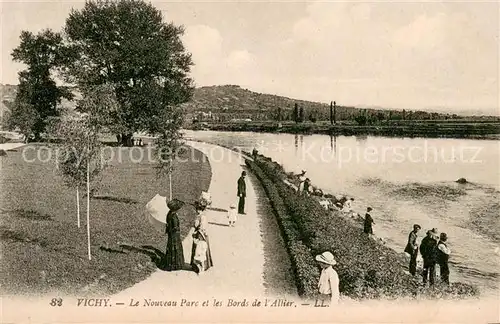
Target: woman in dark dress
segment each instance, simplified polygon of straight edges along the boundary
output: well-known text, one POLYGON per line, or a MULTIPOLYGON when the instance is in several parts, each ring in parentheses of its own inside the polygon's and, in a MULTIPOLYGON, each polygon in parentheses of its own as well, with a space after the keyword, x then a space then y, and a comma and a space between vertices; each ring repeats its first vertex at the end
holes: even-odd
POLYGON ((372 225, 375 224, 373 219, 369 213, 373 210, 372 209, 371 207, 367 207, 367 211, 365 215, 364 226, 364 233, 368 234, 369 235, 373 235, 373 229, 372 225))
POLYGON ((184 267, 184 259, 182 242, 180 232, 180 223, 177 215, 177 211, 185 204, 182 201, 175 199, 167 204, 169 211, 166 218, 166 233, 168 236, 165 258, 164 266, 167 271, 171 271, 182 270, 184 267))

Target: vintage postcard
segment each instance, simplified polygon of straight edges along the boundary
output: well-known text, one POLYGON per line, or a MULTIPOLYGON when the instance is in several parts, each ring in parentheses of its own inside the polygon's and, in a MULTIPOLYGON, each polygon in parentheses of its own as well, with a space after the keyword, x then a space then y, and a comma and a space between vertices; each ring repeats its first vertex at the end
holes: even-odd
POLYGON ((500 207, 499 2, 493 1, 301 1, 1 0, 0 163, 1 323, 162 323, 166 322, 429 323, 499 323, 500 207))

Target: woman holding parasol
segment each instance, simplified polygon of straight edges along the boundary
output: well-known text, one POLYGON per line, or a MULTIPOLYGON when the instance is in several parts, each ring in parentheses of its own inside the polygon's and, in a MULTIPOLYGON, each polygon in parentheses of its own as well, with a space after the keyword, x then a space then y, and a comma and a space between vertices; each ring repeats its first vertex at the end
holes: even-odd
POLYGON ((166 217, 166 233, 168 236, 164 266, 167 271, 173 271, 182 270, 184 267, 184 260, 183 249, 180 231, 180 223, 177 215, 177 211, 183 207, 184 204, 185 203, 177 199, 173 199, 167 203, 167 207, 170 209, 166 217))

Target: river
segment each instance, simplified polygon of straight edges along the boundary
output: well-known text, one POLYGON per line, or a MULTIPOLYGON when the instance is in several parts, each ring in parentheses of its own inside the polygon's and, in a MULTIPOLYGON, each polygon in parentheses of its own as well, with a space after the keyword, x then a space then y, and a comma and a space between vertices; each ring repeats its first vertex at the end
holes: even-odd
POLYGON ((376 223, 374 227, 375 234, 386 239, 387 244, 397 251, 403 251, 409 232, 415 222, 422 226, 421 239, 429 228, 437 228, 439 232, 446 232, 451 250, 451 279, 473 283, 479 287, 483 295, 498 292, 500 231, 499 213, 500 189, 500 140, 433 139, 413 138, 395 138, 364 136, 348 136, 304 135, 238 132, 185 131, 187 138, 236 147, 249 151, 255 148, 261 153, 280 163, 287 171, 296 172, 305 169, 314 186, 336 195, 341 194, 355 198, 354 210, 363 216, 367 205, 374 209, 372 213, 376 223), (454 182, 461 177, 466 178, 469 183, 464 186, 454 182))

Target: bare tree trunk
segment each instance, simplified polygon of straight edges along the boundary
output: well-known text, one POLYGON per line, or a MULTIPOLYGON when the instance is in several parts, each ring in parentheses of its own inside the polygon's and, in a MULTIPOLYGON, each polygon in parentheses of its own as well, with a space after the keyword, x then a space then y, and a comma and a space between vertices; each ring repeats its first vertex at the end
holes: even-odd
POLYGON ((90 235, 90 163, 91 162, 87 161, 87 233, 88 253, 88 257, 90 261, 91 259, 91 254, 90 235))

